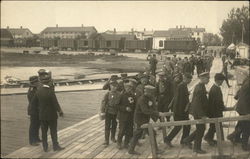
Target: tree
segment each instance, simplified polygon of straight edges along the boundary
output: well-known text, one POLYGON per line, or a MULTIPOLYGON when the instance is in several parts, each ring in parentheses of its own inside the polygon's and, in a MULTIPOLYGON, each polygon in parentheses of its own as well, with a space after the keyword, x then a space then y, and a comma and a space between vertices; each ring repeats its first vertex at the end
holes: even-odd
POLYGON ((238 43, 242 41, 242 29, 243 31, 244 43, 249 44, 249 19, 250 21, 249 14, 249 6, 244 6, 241 8, 236 8, 238 9, 233 8, 230 12, 229 11, 228 18, 224 20, 222 25, 220 29, 221 34, 223 38, 223 41, 225 45, 228 45, 233 42, 234 43, 238 43))
POLYGON ((203 42, 206 46, 220 46, 222 42, 222 39, 216 34, 208 33, 204 33, 203 42))

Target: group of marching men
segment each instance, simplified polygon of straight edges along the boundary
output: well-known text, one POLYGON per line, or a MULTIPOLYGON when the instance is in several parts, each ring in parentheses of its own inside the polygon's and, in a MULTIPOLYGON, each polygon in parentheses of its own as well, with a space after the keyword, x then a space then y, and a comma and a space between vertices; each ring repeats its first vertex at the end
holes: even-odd
MULTIPOLYGON (((141 125, 149 123, 150 119, 157 121, 160 116, 165 117, 165 112, 172 111, 174 121, 189 120, 189 114, 192 114, 195 119, 211 118, 222 117, 224 108, 223 97, 220 87, 226 78, 225 72, 216 74, 214 78, 215 82, 208 94, 204 85, 209 82, 209 73, 212 63, 207 71, 203 62, 203 72, 197 72, 200 81, 195 87, 191 102, 189 100, 189 92, 187 86, 191 81, 194 69, 194 64, 190 70, 186 68, 192 60, 193 57, 198 71, 197 63, 198 59, 208 60, 208 58, 197 57, 191 56, 191 58, 178 59, 175 57, 166 59, 163 66, 162 71, 155 75, 157 62, 156 56, 152 56, 149 60, 150 67, 143 72, 138 73, 135 78, 128 78, 127 73, 122 73, 120 80, 117 75, 112 75, 102 88, 105 90, 109 90, 105 95, 102 101, 100 117, 105 119, 105 145, 109 146, 109 138, 111 135, 111 142, 117 142, 118 149, 128 148, 128 153, 133 154, 140 154, 134 150, 136 145, 140 145, 139 140, 147 133, 147 129, 142 129, 141 125), (116 139, 117 118, 119 122, 119 130, 117 140, 116 139), (124 143, 121 141, 125 136, 124 143)), ((58 144, 57 129, 57 118, 64 115, 55 94, 52 76, 50 70, 40 69, 38 75, 29 77, 30 87, 27 94, 29 103, 28 108, 28 115, 30 116, 29 139, 30 145, 35 146, 42 142, 43 149, 46 153, 48 150, 47 133, 50 128, 50 132, 54 151, 59 151, 65 149, 58 144), (42 131, 42 141, 39 137, 39 130, 40 126, 42 131)), ((195 131, 190 134, 190 126, 183 126, 183 134, 180 143, 183 145, 193 149, 196 153, 206 153, 201 148, 201 144, 205 129, 205 124, 197 124, 195 131), (191 144, 194 140, 194 145, 191 144)), ((235 143, 240 142, 243 150, 249 150, 248 140, 250 133, 250 120, 238 121, 233 133, 227 137, 231 142, 235 143)), ((235 97, 237 99, 236 110, 240 115, 250 114, 250 109, 249 105, 250 101, 249 75, 235 97)), ((204 138, 211 146, 217 145, 214 139, 215 129, 215 124, 210 124, 209 129, 204 138)), ((176 125, 164 139, 164 143, 172 148, 171 140, 178 134, 182 127, 176 125)), ((223 67, 227 66, 227 60, 222 59, 223 67)), ((157 148, 159 154, 161 150, 157 148)), ((167 118, 168 122, 171 119, 167 118)))
MULTIPOLYGON (((209 83, 210 76, 209 72, 212 65, 212 61, 207 71, 198 72, 199 83, 195 87, 193 93, 192 100, 188 101, 190 93, 187 86, 192 80, 193 68, 191 67, 190 72, 184 69, 187 64, 194 59, 198 61, 199 59, 210 60, 210 58, 195 57, 180 59, 176 60, 176 57, 166 59, 162 71, 155 76, 157 60, 155 55, 148 59, 150 67, 143 73, 137 74, 135 78, 128 78, 127 73, 122 73, 120 80, 117 75, 112 75, 110 79, 104 84, 103 89, 108 91, 103 98, 100 110, 100 118, 105 121, 105 140, 104 145, 108 147, 111 138, 112 142, 117 143, 117 149, 127 148, 129 154, 134 154, 139 155, 140 153, 135 150, 136 145, 141 145, 139 141, 147 133, 147 129, 142 129, 141 126, 150 122, 151 118, 155 123, 161 117, 165 117, 166 112, 172 111, 174 121, 189 120, 189 113, 196 119, 201 119, 223 117, 223 112, 226 108, 223 101, 223 94, 220 87, 227 77, 222 73, 216 73, 214 77, 214 83, 209 92, 207 92, 205 85, 209 83), (117 124, 119 127, 116 141, 116 131, 117 124), (177 63, 182 63, 183 67, 177 63)), ((198 153, 203 154, 207 152, 201 148, 202 138, 211 146, 215 146, 218 142, 214 139, 215 129, 215 125, 211 123, 208 130, 205 135, 205 124, 197 124, 194 132, 190 133, 190 125, 182 126, 175 126, 168 135, 164 138, 164 142, 168 147, 173 147, 171 142, 183 127, 183 131, 180 143, 198 153)), ((238 142, 242 142, 242 149, 248 151, 249 149, 248 141, 250 133, 250 120, 239 121, 234 132, 227 137, 233 143, 238 142)), ((248 76, 243 85, 237 94, 237 98, 236 110, 241 115, 250 114, 249 99, 250 99, 249 78, 248 76)), ((157 154, 163 152, 157 146, 157 154)), ((223 130, 222 132, 222 139, 224 140, 223 130)), ((170 121, 168 116, 166 121, 170 121)), ((156 135, 155 130, 153 135, 156 135)))

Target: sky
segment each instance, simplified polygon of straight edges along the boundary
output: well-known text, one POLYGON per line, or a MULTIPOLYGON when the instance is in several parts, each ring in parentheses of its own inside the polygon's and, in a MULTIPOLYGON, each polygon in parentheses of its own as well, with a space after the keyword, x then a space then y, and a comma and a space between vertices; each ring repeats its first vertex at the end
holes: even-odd
POLYGON ((47 27, 55 27, 57 23, 59 27, 78 26, 84 25, 85 26, 95 26, 99 33, 116 28, 117 31, 128 31, 132 28, 139 31, 144 29, 149 30, 164 30, 178 26, 193 27, 197 26, 206 28, 206 32, 214 33, 218 33, 224 19, 226 19, 228 14, 232 8, 245 6, 249 5, 248 1, 158 1, 154 2, 150 1, 73 1, 20 1, 22 2, 14 1, 1 1, 1 28, 5 28, 8 26, 11 28, 18 28, 21 26, 24 28, 28 28, 34 33, 39 33, 47 27))

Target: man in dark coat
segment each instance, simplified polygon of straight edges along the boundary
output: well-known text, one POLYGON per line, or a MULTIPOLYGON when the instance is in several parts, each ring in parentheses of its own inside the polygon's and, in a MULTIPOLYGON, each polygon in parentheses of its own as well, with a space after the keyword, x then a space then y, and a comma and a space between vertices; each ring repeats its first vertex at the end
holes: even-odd
POLYGON ((39 117, 38 106, 34 107, 34 109, 32 109, 31 104, 32 100, 34 96, 37 91, 38 81, 38 76, 32 76, 29 78, 30 84, 30 86, 27 94, 28 102, 29 102, 28 107, 28 114, 30 117, 29 137, 29 141, 30 145, 34 146, 38 146, 39 144, 37 143, 42 141, 39 138, 39 132, 40 124, 39 117))
MULTIPOLYGON (((239 114, 240 115, 249 115, 250 113, 250 105, 249 107, 250 99, 250 80, 249 75, 248 75, 237 94, 238 98, 238 100, 236 104, 236 110, 239 114)), ((248 144, 250 133, 250 120, 243 120, 238 122, 239 126, 242 131, 242 149, 245 151, 249 151, 250 149, 249 145, 248 144)))
MULTIPOLYGON (((210 118, 214 118, 223 117, 223 112, 225 109, 224 103, 223 100, 223 95, 220 87, 222 84, 225 78, 223 74, 219 73, 217 73, 214 78, 215 78, 215 83, 211 88, 209 92, 208 103, 209 101, 208 117, 210 118)), ((217 145, 215 144, 217 143, 214 139, 214 135, 216 131, 214 123, 211 123, 208 131, 204 138, 208 143, 211 146, 217 145)), ((222 133, 222 137, 224 140, 224 137, 223 130, 222 133)), ((221 131, 222 129, 222 124, 220 123, 221 131)))
MULTIPOLYGON (((193 75, 185 73, 183 77, 183 81, 178 85, 177 90, 174 96, 173 106, 174 120, 177 121, 185 120, 189 120, 188 113, 186 110, 187 105, 188 107, 189 101, 189 92, 187 86, 191 81, 192 80, 192 76, 193 75)), ((175 126, 169 134, 164 138, 164 142, 170 147, 172 147, 171 140, 178 134, 182 127, 180 126, 175 126)), ((184 144, 183 139, 189 136, 190 129, 190 125, 186 125, 184 126, 183 127, 183 132, 182 137, 180 143, 183 144, 184 144)), ((186 145, 189 146, 193 146, 191 145, 186 145)))
POLYGON ((184 58, 183 72, 184 73, 192 73, 192 63, 191 65, 190 60, 189 62, 187 57, 184 58))
POLYGON ((58 143, 57 134, 57 120, 58 116, 57 114, 58 112, 60 116, 63 116, 63 112, 57 100, 57 98, 53 89, 49 85, 51 82, 51 78, 48 74, 48 76, 44 76, 40 78, 41 85, 39 86, 37 91, 32 100, 32 109, 38 109, 33 107, 39 106, 38 107, 39 111, 39 120, 41 121, 42 137, 43 148, 46 153, 48 151, 47 134, 48 128, 50 128, 50 130, 53 146, 54 151, 58 151, 63 149, 65 148, 60 147, 58 143))
POLYGON ((155 76, 155 72, 157 68, 158 59, 157 61, 156 56, 157 55, 153 54, 153 57, 149 59, 149 62, 151 73, 154 77, 155 76))
POLYGON ((122 149, 122 139, 125 135, 124 148, 128 148, 128 146, 129 142, 133 135, 133 122, 135 106, 136 106, 135 99, 136 101, 133 89, 133 84, 130 82, 124 83, 124 85, 125 90, 121 95, 121 100, 119 105, 117 118, 119 121, 119 131, 117 141, 117 145, 118 149, 122 149))
POLYGON ((223 67, 222 72, 225 77, 225 80, 226 82, 229 89, 231 87, 228 80, 228 63, 230 62, 226 61, 224 62, 223 63, 223 67))
MULTIPOLYGON (((136 126, 136 130, 135 130, 129 146, 129 150, 128 153, 130 154, 134 154, 138 155, 141 153, 139 153, 134 150, 136 145, 141 137, 143 133, 143 129, 140 127, 144 124, 149 123, 150 119, 151 118, 155 120, 157 118, 162 115, 162 113, 157 111, 155 108, 156 103, 155 102, 154 95, 156 90, 155 87, 148 85, 146 86, 145 87, 144 93, 138 100, 136 106, 134 119, 136 126)), ((146 128, 145 130, 147 130, 146 128)))
MULTIPOLYGON (((194 90, 192 99, 191 104, 191 108, 190 113, 193 115, 194 119, 203 119, 207 118, 208 114, 209 105, 208 104, 208 99, 206 95, 207 93, 205 86, 205 84, 208 84, 209 80, 209 74, 208 72, 204 72, 199 75, 200 82, 196 85, 194 90)), ((205 129, 205 124, 196 124, 196 130, 186 138, 182 141, 186 144, 192 142, 194 139, 194 147, 193 151, 197 153, 203 154, 207 152, 201 149, 201 144, 205 129)))

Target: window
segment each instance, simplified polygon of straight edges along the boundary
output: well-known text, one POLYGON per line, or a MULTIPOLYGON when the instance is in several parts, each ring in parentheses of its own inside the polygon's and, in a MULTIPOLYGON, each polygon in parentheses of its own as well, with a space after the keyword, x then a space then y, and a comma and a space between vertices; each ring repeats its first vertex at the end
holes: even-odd
POLYGON ((199 37, 199 32, 197 34, 199 37))
POLYGON ((84 41, 84 46, 88 46, 88 41, 84 41))
POLYGON ((159 47, 163 47, 163 41, 161 39, 159 42, 159 47))
POLYGON ((111 47, 111 41, 107 41, 106 44, 107 47, 111 47))

